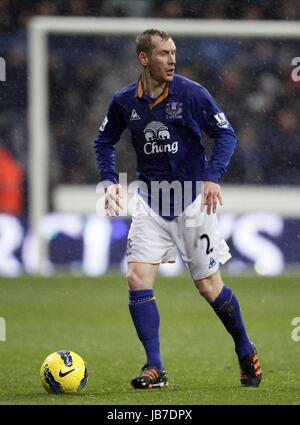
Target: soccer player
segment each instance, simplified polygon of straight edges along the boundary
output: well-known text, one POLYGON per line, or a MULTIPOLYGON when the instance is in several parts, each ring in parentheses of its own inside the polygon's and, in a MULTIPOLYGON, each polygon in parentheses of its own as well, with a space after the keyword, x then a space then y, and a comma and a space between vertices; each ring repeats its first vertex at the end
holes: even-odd
POLYGON ((174 41, 167 33, 154 29, 149 29, 136 37, 136 50, 141 72, 139 80, 120 90, 113 97, 95 142, 97 164, 106 188, 105 205, 107 215, 115 216, 120 214, 124 189, 119 183, 115 168, 115 146, 125 128, 130 128, 132 141, 137 157, 137 175, 141 185, 135 197, 136 206, 133 210, 132 221, 128 237, 127 257, 128 265, 129 309, 138 336, 145 350, 147 360, 139 375, 132 379, 131 384, 136 390, 166 386, 168 381, 161 356, 159 333, 160 318, 153 288, 156 274, 160 263, 174 261, 176 246, 179 251, 199 292, 209 303, 233 339, 240 368, 242 386, 257 387, 260 383, 262 375, 254 344, 248 338, 237 298, 230 287, 224 284, 219 269, 219 263, 225 263, 231 256, 227 245, 218 232, 216 212, 217 206, 223 202, 219 183, 226 170, 236 145, 236 136, 224 113, 206 89, 197 83, 174 73, 176 60, 176 47, 174 41), (208 162, 201 140, 202 130, 215 140, 212 154, 208 162), (162 182, 169 184, 169 193, 162 182))

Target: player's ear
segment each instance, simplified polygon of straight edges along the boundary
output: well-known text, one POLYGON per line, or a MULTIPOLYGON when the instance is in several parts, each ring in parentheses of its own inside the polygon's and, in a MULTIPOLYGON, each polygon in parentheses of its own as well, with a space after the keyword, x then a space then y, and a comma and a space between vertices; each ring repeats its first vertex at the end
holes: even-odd
POLYGON ((148 57, 146 53, 144 52, 140 52, 138 56, 138 58, 139 64, 143 66, 147 66, 148 62, 148 57))

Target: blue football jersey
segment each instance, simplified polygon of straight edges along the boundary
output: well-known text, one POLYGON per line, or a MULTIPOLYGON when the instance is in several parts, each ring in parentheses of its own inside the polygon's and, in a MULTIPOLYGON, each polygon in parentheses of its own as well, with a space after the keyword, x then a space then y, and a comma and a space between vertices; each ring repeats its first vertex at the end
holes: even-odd
MULTIPOLYGON (((204 87, 197 83, 181 76, 175 75, 173 81, 166 85, 163 94, 156 99, 152 99, 144 92, 141 79, 122 89, 114 95, 107 114, 100 128, 95 142, 96 158, 102 181, 107 180, 114 183, 118 183, 118 175, 115 169, 115 145, 119 140, 123 131, 128 127, 131 132, 133 145, 137 158, 137 177, 148 185, 152 182, 193 182, 210 181, 219 183, 226 170, 236 145, 236 136, 232 127, 223 112, 209 93, 204 87), (211 157, 208 162, 201 140, 202 130, 215 140, 211 157)), ((194 191, 192 200, 199 194, 194 191)), ((175 216, 171 213, 167 218, 171 219, 175 216)))

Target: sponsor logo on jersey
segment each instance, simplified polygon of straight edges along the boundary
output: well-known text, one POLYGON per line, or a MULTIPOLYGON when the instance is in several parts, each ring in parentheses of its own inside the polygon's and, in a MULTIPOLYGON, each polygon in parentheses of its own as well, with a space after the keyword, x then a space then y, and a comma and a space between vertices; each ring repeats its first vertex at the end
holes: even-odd
POLYGON ((131 114, 130 121, 140 120, 140 116, 138 115, 135 109, 133 109, 131 114))
POLYGON ((166 108, 165 110, 167 114, 167 117, 168 119, 173 118, 178 118, 178 119, 182 118, 182 112, 183 108, 182 106, 182 102, 172 101, 173 102, 169 102, 166 104, 166 108))
POLYGON ((225 116, 226 115, 222 112, 215 115, 214 116, 217 122, 217 126, 220 128, 227 128, 229 125, 229 123, 225 116))
POLYGON ((152 121, 145 127, 144 132, 146 141, 163 140, 170 139, 170 133, 168 127, 162 123, 157 121, 152 121))
POLYGON ((174 153, 178 152, 178 142, 168 143, 158 143, 161 141, 170 140, 170 133, 168 127, 162 123, 157 121, 152 121, 145 127, 144 132, 146 142, 144 146, 144 151, 146 155, 165 152, 174 153))

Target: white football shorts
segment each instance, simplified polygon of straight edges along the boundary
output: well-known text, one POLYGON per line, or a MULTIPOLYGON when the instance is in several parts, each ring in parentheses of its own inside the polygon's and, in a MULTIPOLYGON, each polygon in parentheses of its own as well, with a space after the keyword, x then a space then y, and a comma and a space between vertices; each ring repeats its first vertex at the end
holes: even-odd
POLYGON ((208 214, 201 210, 201 194, 196 198, 193 203, 186 208, 181 215, 172 220, 167 220, 156 214, 154 212, 138 193, 134 197, 132 212, 132 222, 129 230, 127 244, 127 262, 140 262, 153 264, 168 263, 176 262, 176 246, 182 258, 190 272, 193 279, 196 280, 207 277, 215 273, 219 267, 219 263, 223 264, 231 258, 229 248, 224 239, 219 234, 216 214, 208 214))

